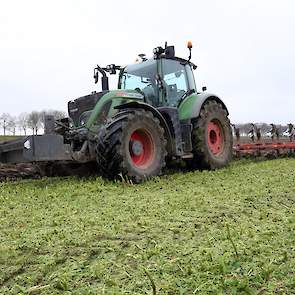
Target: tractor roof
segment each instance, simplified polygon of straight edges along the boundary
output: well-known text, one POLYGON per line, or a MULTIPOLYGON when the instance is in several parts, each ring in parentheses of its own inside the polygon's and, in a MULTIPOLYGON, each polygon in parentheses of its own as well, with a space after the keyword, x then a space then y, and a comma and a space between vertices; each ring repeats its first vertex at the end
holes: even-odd
MULTIPOLYGON (((154 58, 150 58, 145 60, 144 60, 141 62, 127 65, 124 67, 123 67, 124 69, 128 67, 128 69, 136 70, 138 68, 143 68, 140 66, 144 64, 145 66, 152 63, 152 61, 157 60, 154 58)), ((194 69, 198 68, 197 67, 195 64, 185 59, 178 57, 166 57, 164 54, 163 56, 159 56, 158 58, 170 60, 175 60, 181 63, 182 64, 188 64, 194 69)))
POLYGON ((197 65, 196 65, 190 61, 187 60, 179 57, 168 57, 164 56, 160 58, 162 58, 176 60, 180 62, 182 64, 188 64, 194 68, 195 70, 197 67, 197 65))

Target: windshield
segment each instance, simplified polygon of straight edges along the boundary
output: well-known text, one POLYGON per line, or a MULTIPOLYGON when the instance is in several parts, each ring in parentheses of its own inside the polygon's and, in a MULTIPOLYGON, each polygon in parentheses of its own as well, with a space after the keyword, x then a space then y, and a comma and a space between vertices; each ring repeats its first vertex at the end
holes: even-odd
POLYGON ((152 59, 138 64, 128 65, 121 74, 119 88, 122 89, 137 90, 145 95, 145 98, 148 103, 154 105, 158 105, 159 91, 156 83, 157 65, 157 61, 152 59))

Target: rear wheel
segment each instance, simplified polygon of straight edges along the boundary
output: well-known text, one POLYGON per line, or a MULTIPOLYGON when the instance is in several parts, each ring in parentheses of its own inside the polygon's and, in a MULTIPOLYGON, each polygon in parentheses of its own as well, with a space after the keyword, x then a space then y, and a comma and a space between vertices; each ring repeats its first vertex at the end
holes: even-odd
POLYGON ((161 170, 165 166, 166 146, 166 140, 164 137, 164 130, 161 126, 159 120, 150 112, 142 110, 129 110, 118 113, 106 127, 104 131, 99 136, 98 142, 96 150, 98 163, 104 175, 109 178, 118 178, 119 174, 130 179, 135 182, 141 182, 153 176, 161 174, 161 170))
POLYGON ((206 169, 212 169, 221 168, 227 166, 232 157, 232 147, 233 141, 231 128, 229 119, 226 112, 221 104, 215 101, 209 101, 204 106, 201 111, 198 119, 194 122, 193 135, 193 151, 194 155, 193 162, 193 166, 206 169))

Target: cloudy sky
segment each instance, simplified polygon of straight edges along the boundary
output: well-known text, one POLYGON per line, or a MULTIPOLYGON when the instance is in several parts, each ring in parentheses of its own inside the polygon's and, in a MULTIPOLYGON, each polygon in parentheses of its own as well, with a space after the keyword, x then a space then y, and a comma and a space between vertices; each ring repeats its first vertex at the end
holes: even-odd
POLYGON ((181 0, 118 1, 80 0, 0 0, 0 113, 7 112, 15 114, 25 111, 48 109, 66 110, 67 101, 99 89, 99 85, 94 85, 92 75, 95 64, 105 65, 110 63, 123 64, 133 63, 138 53, 152 54, 152 49, 167 42, 176 46, 176 55, 184 57, 188 55, 186 44, 189 39, 193 42, 193 61, 199 65, 195 74, 198 87, 207 86, 208 91, 218 94, 228 106, 232 121, 237 122, 260 121, 273 122, 284 122, 295 121, 295 2, 291 0, 181 0))

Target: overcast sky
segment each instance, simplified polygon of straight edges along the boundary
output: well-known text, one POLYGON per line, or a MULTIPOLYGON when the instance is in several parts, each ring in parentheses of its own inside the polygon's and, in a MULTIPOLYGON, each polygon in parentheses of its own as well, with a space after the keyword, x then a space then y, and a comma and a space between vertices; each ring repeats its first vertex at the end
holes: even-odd
POLYGON ((93 68, 96 64, 105 65, 112 63, 123 65, 134 62, 138 53, 145 53, 150 57, 153 48, 166 42, 176 47, 176 55, 187 58, 186 42, 190 39, 194 44, 192 60, 198 65, 195 75, 198 87, 207 86, 208 91, 219 95, 228 106, 232 122, 295 122, 295 0, 224 0, 220 1, 180 0, 161 1, 157 0, 142 1, 54 0, 0 0, 0 113, 5 112, 16 114, 25 111, 48 109, 66 110, 67 101, 100 89, 93 81, 93 68))

